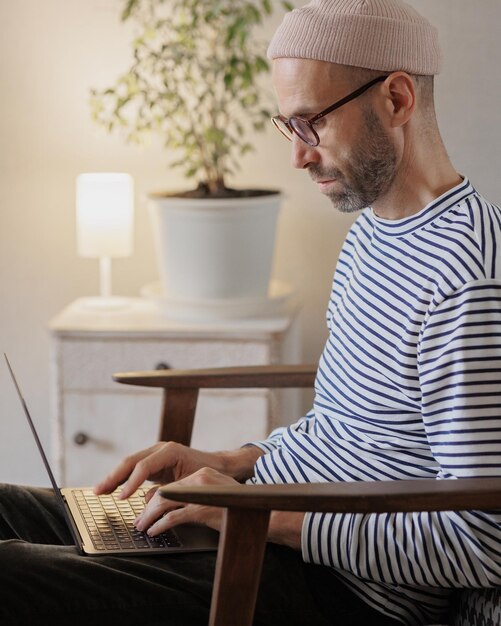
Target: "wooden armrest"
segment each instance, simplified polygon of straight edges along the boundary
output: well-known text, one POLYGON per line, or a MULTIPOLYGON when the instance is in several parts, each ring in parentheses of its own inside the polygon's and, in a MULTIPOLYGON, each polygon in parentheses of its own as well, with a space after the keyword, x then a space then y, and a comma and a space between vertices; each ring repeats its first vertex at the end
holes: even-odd
POLYGON ((194 418, 200 389, 209 388, 262 388, 313 387, 317 369, 315 365, 275 365, 186 370, 156 370, 152 371, 115 373, 112 378, 117 382, 132 385, 159 388, 163 388, 164 394, 159 433, 159 441, 176 441, 185 445, 190 445, 194 418))
POLYGON ((317 365, 273 365, 271 366, 257 366, 183 370, 161 370, 137 372, 114 373, 113 378, 116 382, 133 385, 165 388, 260 388, 312 387, 314 383, 317 365))
POLYGON ((422 480, 330 483, 314 484, 209 486, 187 487, 174 484, 160 488, 161 495, 173 500, 226 507, 220 537, 209 626, 229 626, 234 624, 234 616, 238 612, 241 624, 248 626, 252 623, 266 541, 269 518, 272 510, 307 511, 351 513, 409 512, 453 510, 501 510, 501 478, 474 478, 453 480, 422 480))
POLYGON ((273 510, 364 513, 377 512, 403 512, 457 510, 490 510, 501 509, 501 478, 472 478, 468 479, 446 480, 425 479, 365 482, 350 482, 311 484, 211 486, 184 487, 174 484, 162 487, 160 491, 162 496, 174 500, 229 508, 273 510))

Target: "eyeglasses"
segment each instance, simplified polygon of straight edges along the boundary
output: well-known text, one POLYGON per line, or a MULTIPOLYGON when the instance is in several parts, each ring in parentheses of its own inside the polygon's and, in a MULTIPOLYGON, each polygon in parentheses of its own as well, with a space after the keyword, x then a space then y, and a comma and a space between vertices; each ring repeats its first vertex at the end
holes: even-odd
POLYGON ((319 145, 320 141, 319 137, 313 126, 313 124, 323 117, 353 100, 357 98, 374 85, 385 80, 390 75, 385 75, 372 80, 330 106, 313 117, 309 119, 293 116, 289 118, 279 115, 272 117, 271 120, 275 127, 291 142, 294 134, 295 134, 303 141, 310 146, 315 147, 319 145))

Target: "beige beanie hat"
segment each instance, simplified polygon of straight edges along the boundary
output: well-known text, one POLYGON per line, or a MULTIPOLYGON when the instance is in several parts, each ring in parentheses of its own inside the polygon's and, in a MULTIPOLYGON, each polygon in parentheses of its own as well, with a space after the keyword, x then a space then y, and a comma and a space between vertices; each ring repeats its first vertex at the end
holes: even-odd
POLYGON ((404 71, 418 75, 432 75, 440 73, 441 57, 437 29, 414 9, 400 0, 313 0, 306 5, 286 14, 268 47, 268 57, 272 59, 286 57, 312 59, 382 71, 404 71))

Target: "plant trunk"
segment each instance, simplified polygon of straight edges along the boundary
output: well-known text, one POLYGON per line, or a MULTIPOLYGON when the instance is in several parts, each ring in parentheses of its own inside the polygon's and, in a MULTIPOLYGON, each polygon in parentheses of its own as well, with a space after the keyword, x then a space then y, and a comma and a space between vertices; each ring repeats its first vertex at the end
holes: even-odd
POLYGON ((223 177, 219 177, 217 178, 208 180, 207 185, 210 195, 218 195, 222 193, 226 190, 226 186, 223 177))

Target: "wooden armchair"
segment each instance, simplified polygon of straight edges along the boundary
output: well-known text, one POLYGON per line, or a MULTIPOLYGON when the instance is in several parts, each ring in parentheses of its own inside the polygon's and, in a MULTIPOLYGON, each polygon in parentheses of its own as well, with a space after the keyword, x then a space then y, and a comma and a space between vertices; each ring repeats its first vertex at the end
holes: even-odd
MULTIPOLYGON (((501 509, 501 478, 447 481, 424 480, 408 481, 335 483, 323 484, 247 486, 201 488, 197 487, 183 488, 173 485, 162 488, 165 495, 174 500, 219 506, 226 508, 219 545, 209 625, 214 626, 234 626, 237 614, 239 626, 248 626, 252 623, 266 541, 269 517, 272 510, 370 513, 385 512, 460 510, 488 510, 501 509)), ((159 440, 173 440, 189 446, 199 391, 209 388, 261 388, 312 387, 317 367, 310 365, 290 366, 259 366, 186 371, 174 370, 115 374, 114 379, 119 383, 163 388, 164 394, 159 440)), ((501 626, 501 588, 479 590, 464 590, 458 593, 451 610, 449 624, 456 626, 501 626)))

